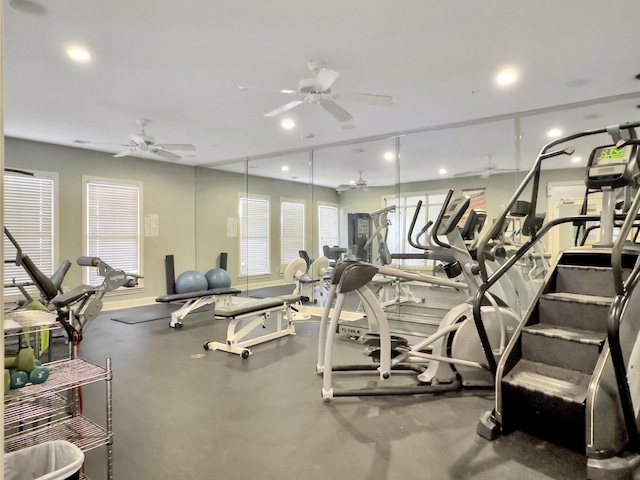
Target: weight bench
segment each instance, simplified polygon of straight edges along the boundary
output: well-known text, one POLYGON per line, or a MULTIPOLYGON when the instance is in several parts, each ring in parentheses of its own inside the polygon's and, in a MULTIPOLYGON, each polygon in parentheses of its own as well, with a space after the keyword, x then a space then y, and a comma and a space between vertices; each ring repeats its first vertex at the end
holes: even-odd
POLYGON ((181 302, 185 302, 183 306, 171 314, 170 328, 179 328, 183 326, 182 321, 185 316, 194 310, 210 304, 215 304, 215 309, 231 303, 234 296, 238 295, 241 291, 237 289, 229 287, 225 287, 180 294, 175 294, 160 296, 155 299, 156 302, 164 303, 181 302))
POLYGON ((301 297, 297 295, 286 295, 286 296, 261 299, 251 299, 237 303, 229 303, 221 305, 216 304, 214 313, 216 317, 230 319, 225 342, 210 341, 204 344, 204 350, 220 350, 239 355, 244 359, 248 358, 251 353, 249 347, 289 335, 295 335, 295 324, 291 305, 300 301, 301 297), (276 331, 249 338, 244 338, 259 327, 266 328, 264 324, 274 314, 276 318, 276 331))

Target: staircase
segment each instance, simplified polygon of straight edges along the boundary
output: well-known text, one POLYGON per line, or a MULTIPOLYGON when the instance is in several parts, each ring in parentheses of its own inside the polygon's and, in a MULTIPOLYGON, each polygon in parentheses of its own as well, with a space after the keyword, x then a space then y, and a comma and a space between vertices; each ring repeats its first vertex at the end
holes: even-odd
MULTIPOLYGON (((504 431, 518 429, 577 451, 585 452, 586 438, 587 398, 591 381, 602 353, 606 350, 608 313, 615 295, 610 264, 610 253, 606 251, 595 254, 592 249, 589 253, 569 252, 563 255, 521 331, 518 342, 511 351, 498 376, 504 375, 498 385, 497 410, 504 431)), ((625 278, 631 269, 625 268, 625 278)))

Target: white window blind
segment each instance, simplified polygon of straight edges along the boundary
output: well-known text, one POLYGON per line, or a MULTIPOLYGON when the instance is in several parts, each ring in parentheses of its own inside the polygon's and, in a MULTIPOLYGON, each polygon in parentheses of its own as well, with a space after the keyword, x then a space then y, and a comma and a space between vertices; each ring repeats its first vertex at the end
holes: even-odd
POLYGON ((269 217, 270 199, 262 197, 253 197, 241 196, 239 208, 240 226, 240 275, 246 276, 270 274, 270 222, 269 217))
POLYGON ((339 244, 338 213, 338 207, 331 205, 322 205, 318 205, 319 235, 319 255, 324 256, 323 245, 334 246, 339 244))
MULTIPOLYGON (((140 231, 141 189, 140 185, 107 181, 86 180, 86 255, 99 257, 113 268, 120 269, 130 273, 140 273, 140 231)), ((102 277, 98 276, 95 268, 84 268, 84 282, 95 286, 103 282, 102 277)))
MULTIPOLYGON (((50 277, 54 270, 54 178, 5 173, 4 180, 4 224, 20 246, 24 255, 28 256, 43 273, 50 277)), ((29 277, 23 268, 11 263, 6 263, 4 269, 4 283, 11 283, 14 278, 18 282, 30 281, 29 277)), ((15 260, 17 251, 12 244, 4 234, 4 255, 7 260, 15 260)), ((20 295, 19 289, 4 289, 4 296, 20 295)))
POLYGON ((305 224, 305 206, 304 202, 288 201, 281 201, 281 260, 283 268, 297 258, 299 258, 299 251, 305 249, 305 238, 304 234, 305 224))

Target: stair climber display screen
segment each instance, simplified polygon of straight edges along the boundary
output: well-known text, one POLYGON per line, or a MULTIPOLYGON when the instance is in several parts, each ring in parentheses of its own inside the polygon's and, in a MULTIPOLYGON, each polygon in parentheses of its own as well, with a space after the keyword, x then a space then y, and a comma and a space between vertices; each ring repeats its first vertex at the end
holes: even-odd
POLYGON ((604 187, 609 187, 616 188, 628 185, 632 179, 638 172, 637 155, 638 157, 637 145, 627 145, 621 148, 613 146, 605 146, 599 147, 593 150, 589 159, 586 183, 587 187, 593 189, 598 189, 604 187))

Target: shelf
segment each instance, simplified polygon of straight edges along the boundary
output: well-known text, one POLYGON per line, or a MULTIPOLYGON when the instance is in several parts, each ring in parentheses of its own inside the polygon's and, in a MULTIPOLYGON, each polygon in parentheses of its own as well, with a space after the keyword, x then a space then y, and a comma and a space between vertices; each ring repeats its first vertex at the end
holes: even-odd
POLYGON ((70 360, 63 360, 46 364, 50 370, 50 374, 46 382, 36 385, 30 384, 20 389, 12 390, 5 396, 5 410, 22 402, 32 401, 36 398, 46 396, 55 392, 59 392, 80 386, 108 379, 108 373, 105 368, 82 359, 74 359, 70 360))
POLYGON ((53 393, 47 395, 13 405, 5 408, 4 417, 5 437, 8 436, 6 430, 16 428, 25 428, 43 420, 50 421, 66 414, 68 404, 67 400, 64 396, 53 393))
POLYGON ((60 328, 56 315, 48 312, 37 310, 18 310, 4 313, 4 336, 7 337, 21 335, 24 329, 34 329, 32 333, 39 331, 55 330, 60 328))
POLYGON ((74 444, 83 451, 87 451, 110 443, 110 436, 106 430, 93 422, 82 416, 75 417, 67 418, 62 421, 48 425, 40 429, 19 435, 5 441, 5 452, 10 452, 54 440, 65 440, 74 444))

